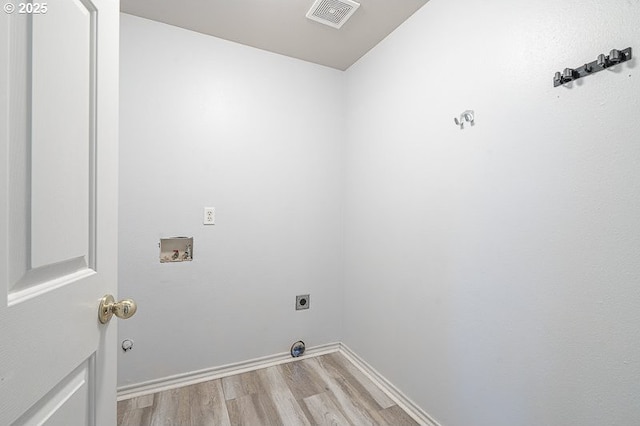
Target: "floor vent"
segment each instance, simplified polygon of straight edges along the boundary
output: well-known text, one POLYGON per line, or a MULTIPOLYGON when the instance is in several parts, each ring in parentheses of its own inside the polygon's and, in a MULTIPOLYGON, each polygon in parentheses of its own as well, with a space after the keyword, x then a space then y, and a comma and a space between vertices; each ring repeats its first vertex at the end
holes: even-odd
POLYGON ((350 18, 360 5, 359 3, 351 0, 316 0, 306 15, 307 18, 338 29, 350 18))

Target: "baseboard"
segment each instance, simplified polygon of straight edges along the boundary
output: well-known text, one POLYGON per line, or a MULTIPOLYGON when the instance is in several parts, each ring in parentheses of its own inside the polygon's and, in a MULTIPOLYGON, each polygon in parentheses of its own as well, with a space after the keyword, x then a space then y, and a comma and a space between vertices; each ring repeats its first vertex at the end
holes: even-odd
MULTIPOLYGON (((118 388, 117 401, 181 387, 251 371, 295 361, 301 358, 294 358, 287 352, 206 369, 176 375, 118 388)), ((359 356, 343 343, 338 342, 307 348, 305 352, 304 358, 314 357, 336 352, 340 352, 355 366, 377 385, 400 407, 419 423, 428 426, 442 426, 359 356)))
POLYGON ((410 399, 389 381, 370 365, 344 344, 340 343, 339 351, 353 364, 384 391, 394 402, 418 422, 422 425, 431 426, 441 426, 436 420, 427 413, 418 405, 410 399))
MULTIPOLYGON (((172 389, 221 378, 228 376, 265 368, 298 360, 300 358, 293 358, 289 352, 281 353, 230 364, 171 376, 152 380, 136 384, 119 387, 117 393, 117 401, 122 400, 172 389)), ((331 343, 312 347, 306 348, 304 358, 313 357, 335 352, 340 351, 340 343, 331 343)))

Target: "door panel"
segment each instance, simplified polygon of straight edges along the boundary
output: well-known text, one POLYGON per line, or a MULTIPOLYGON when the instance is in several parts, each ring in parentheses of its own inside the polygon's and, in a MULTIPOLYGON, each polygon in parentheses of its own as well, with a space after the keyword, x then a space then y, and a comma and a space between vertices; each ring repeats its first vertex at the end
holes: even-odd
POLYGON ((76 1, 65 1, 53 3, 45 16, 33 15, 31 103, 31 130, 31 268, 37 268, 79 258, 87 260, 89 243, 90 198, 94 195, 90 186, 93 160, 90 156, 93 152, 95 126, 93 122, 94 100, 93 95, 95 78, 91 75, 94 68, 95 12, 92 7, 76 1))
MULTIPOLYGON (((60 278, 88 268, 93 262, 95 211, 95 115, 96 108, 95 69, 96 9, 79 2, 58 2, 46 15, 26 16, 16 21, 16 28, 10 40, 15 57, 21 57, 11 69, 10 82, 10 102, 21 107, 13 115, 9 128, 11 149, 16 153, 9 166, 13 185, 9 185, 10 199, 18 201, 10 210, 12 223, 17 224, 12 236, 10 246, 20 258, 10 263, 12 293, 45 283, 59 285, 60 278)), ((10 300, 21 296, 11 294, 10 300)))
POLYGON ((101 325, 97 319, 98 302, 105 293, 116 294, 117 281, 117 168, 118 2, 107 0, 62 0, 49 4, 46 14, 32 15, 13 13, 0 15, 0 69, 9 71, 0 75, 0 123, 5 130, 0 136, 0 337, 0 424, 93 425, 115 425, 115 324, 101 325))
POLYGON ((93 424, 91 411, 90 413, 91 390, 93 386, 93 356, 64 379, 39 402, 32 407, 19 419, 15 422, 16 426, 28 425, 67 426, 77 425, 79 426, 93 424))

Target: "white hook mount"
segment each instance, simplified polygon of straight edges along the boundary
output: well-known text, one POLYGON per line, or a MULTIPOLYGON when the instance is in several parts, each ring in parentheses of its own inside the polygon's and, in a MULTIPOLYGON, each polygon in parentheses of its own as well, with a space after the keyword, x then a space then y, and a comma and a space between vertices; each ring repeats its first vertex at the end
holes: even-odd
POLYGON ((460 114, 459 118, 454 118, 454 123, 460 127, 460 129, 464 129, 464 126, 465 122, 470 124, 472 127, 474 124, 475 115, 473 110, 467 110, 460 114))

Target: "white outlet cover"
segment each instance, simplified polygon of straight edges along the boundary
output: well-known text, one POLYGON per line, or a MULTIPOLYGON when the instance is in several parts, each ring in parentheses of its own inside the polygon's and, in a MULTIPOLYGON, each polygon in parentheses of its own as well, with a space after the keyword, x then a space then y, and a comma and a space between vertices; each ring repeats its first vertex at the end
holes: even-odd
POLYGON ((204 207, 203 222, 203 224, 208 225, 214 225, 215 223, 215 208, 213 207, 204 207))

